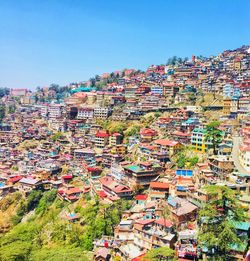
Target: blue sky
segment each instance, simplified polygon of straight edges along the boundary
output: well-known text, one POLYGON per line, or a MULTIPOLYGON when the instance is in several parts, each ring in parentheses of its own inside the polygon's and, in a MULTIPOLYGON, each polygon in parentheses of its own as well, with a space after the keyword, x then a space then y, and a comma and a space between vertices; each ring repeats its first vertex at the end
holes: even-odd
POLYGON ((183 57, 189 57, 193 54, 212 55, 227 49, 233 49, 245 44, 250 44, 250 35, 249 31, 250 21, 249 11, 250 7, 250 0, 195 0, 191 1, 155 0, 88 0, 10 0, 6 1, 0 0, 0 85, 12 88, 29 88, 33 89, 37 86, 47 86, 52 83, 65 84, 71 82, 85 80, 94 75, 126 68, 132 68, 145 69, 148 65, 165 63, 169 57, 175 55, 183 57))

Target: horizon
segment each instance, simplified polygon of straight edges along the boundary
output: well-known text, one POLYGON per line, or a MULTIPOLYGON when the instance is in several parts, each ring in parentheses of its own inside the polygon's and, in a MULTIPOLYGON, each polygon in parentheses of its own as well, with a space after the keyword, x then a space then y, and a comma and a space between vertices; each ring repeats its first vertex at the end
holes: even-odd
POLYGON ((207 3, 179 1, 174 3, 160 0, 153 4, 148 1, 141 2, 125 1, 127 3, 111 1, 96 4, 89 1, 52 1, 34 2, 29 0, 22 2, 14 0, 2 3, 0 13, 0 52, 1 56, 0 69, 2 73, 0 80, 0 87, 20 89, 26 88, 34 91, 37 86, 44 87, 54 83, 62 86, 74 82, 85 81, 98 74, 131 68, 143 70, 153 64, 165 64, 168 58, 174 56, 191 58, 192 55, 215 56, 226 50, 239 48, 243 45, 249 45, 250 39, 247 29, 250 19, 247 13, 250 2, 246 1, 223 1, 217 2, 213 0, 207 3))

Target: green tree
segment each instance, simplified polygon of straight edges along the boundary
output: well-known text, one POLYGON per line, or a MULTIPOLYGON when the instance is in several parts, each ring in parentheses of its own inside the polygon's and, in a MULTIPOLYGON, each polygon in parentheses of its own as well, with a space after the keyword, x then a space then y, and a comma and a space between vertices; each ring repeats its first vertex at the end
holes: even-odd
POLYGON ((200 231, 199 236, 199 244, 204 245, 209 249, 214 249, 217 256, 223 256, 226 261, 230 250, 232 246, 241 244, 241 238, 238 236, 234 227, 234 223, 244 221, 245 219, 243 210, 240 206, 238 200, 234 191, 229 188, 225 186, 212 185, 211 186, 204 187, 208 194, 209 200, 199 212, 200 231))
POLYGON ((4 105, 0 105, 0 123, 5 116, 5 106, 4 105))
POLYGON ((63 134, 60 132, 55 133, 54 135, 52 135, 51 139, 53 140, 51 141, 55 141, 54 142, 63 137, 63 134))
POLYGON ((169 260, 167 261, 178 260, 175 257, 175 250, 172 249, 168 247, 160 247, 158 248, 154 248, 147 252, 147 253, 144 258, 145 261, 164 261, 169 260))
POLYGON ((187 160, 187 159, 184 153, 180 153, 178 156, 177 161, 177 166, 180 168, 184 168, 186 164, 187 160))
POLYGON ((214 155, 217 155, 217 148, 220 143, 221 143, 223 136, 222 132, 218 127, 220 126, 220 122, 216 121, 213 121, 206 125, 206 130, 205 141, 211 142, 212 143, 213 151, 214 155))

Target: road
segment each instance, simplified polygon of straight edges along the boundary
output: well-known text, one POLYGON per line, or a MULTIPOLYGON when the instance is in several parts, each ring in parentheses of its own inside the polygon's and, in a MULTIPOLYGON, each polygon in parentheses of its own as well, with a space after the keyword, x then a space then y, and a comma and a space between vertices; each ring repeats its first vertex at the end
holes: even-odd
POLYGON ((238 169, 239 173, 242 173, 245 174, 250 172, 246 171, 240 163, 239 158, 239 147, 241 143, 242 139, 242 138, 238 136, 234 136, 233 139, 233 143, 232 158, 237 169, 238 169))

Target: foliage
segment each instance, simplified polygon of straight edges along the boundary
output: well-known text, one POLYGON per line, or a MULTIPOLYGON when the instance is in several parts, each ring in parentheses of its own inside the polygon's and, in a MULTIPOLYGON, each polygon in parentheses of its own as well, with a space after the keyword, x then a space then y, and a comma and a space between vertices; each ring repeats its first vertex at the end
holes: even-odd
POLYGON ((37 213, 42 213, 42 214, 47 210, 49 206, 51 206, 54 201, 56 198, 57 193, 55 189, 44 193, 41 199, 40 200, 38 205, 36 209, 36 213, 39 214, 37 213))
POLYGON ((141 127, 139 126, 141 125, 135 125, 137 124, 133 125, 129 127, 128 128, 124 133, 126 137, 127 136, 128 137, 133 136, 139 133, 141 127))
POLYGON ((210 199, 200 211, 199 214, 199 221, 201 224, 201 228, 199 237, 199 241, 201 244, 205 244, 208 249, 214 248, 217 254, 221 255, 226 256, 233 245, 237 245, 241 243, 241 238, 237 235, 236 231, 233 226, 233 223, 236 222, 244 221, 244 214, 243 210, 240 206, 234 191, 229 188, 225 186, 212 185, 205 188, 207 192, 210 199))
POLYGON ((213 121, 206 125, 206 132, 205 140, 210 142, 212 143, 213 151, 214 155, 217 155, 217 148, 220 143, 221 143, 223 135, 222 136, 222 131, 217 128, 220 126, 220 122, 216 121, 213 121))
POLYGON ((60 247, 55 247, 57 248, 48 249, 44 249, 36 251, 33 252, 31 256, 30 260, 39 261, 37 260, 57 261, 73 261, 77 260, 82 261, 86 261, 91 260, 90 257, 88 257, 86 253, 83 252, 81 248, 60 247))
POLYGON ((180 152, 177 156, 177 160, 176 161, 177 165, 179 168, 183 168, 187 166, 192 167, 196 165, 199 161, 199 157, 197 156, 189 157, 184 154, 184 152, 180 152))
POLYGON ((186 56, 184 59, 180 57, 174 56, 170 58, 169 58, 167 62, 167 65, 174 65, 172 66, 176 65, 181 64, 189 60, 188 59, 186 56))
POLYGON ((4 87, 6 88, 0 87, 0 98, 1 98, 6 95, 9 95, 10 91, 9 88, 4 87))
POLYGON ((55 133, 54 136, 53 134, 51 138, 53 142, 54 142, 63 137, 63 134, 60 132, 55 133))
POLYGON ((5 116, 5 106, 4 105, 0 105, 0 123, 5 116))
POLYGON ((147 252, 147 253, 144 258, 145 261, 150 260, 150 261, 154 261, 169 260, 169 261, 174 260, 178 260, 175 257, 175 250, 172 249, 168 247, 160 247, 158 248, 154 248, 147 252))
POLYGON ((0 256, 0 260, 5 261, 22 261, 28 260, 28 255, 30 251, 31 247, 31 243, 18 241, 16 242, 12 242, 9 244, 2 246, 1 247, 0 256))
POLYGON ((113 123, 108 129, 110 133, 118 133, 123 134, 123 132, 127 127, 127 125, 126 124, 121 122, 116 122, 118 123, 113 123))

